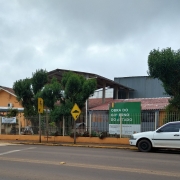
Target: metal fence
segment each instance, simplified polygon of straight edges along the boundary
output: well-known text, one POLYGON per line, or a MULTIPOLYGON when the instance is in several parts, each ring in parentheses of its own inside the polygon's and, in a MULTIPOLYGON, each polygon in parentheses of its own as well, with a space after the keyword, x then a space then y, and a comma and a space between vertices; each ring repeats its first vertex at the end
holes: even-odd
MULTIPOLYGON (((50 136, 54 135, 55 136, 73 136, 74 132, 75 131, 77 136, 82 136, 87 137, 91 136, 95 137, 97 136, 101 137, 105 136, 112 137, 128 137, 132 134, 137 132, 152 131, 156 130, 159 127, 168 122, 172 121, 176 121, 180 120, 180 114, 176 113, 169 113, 163 112, 153 111, 151 112, 141 112, 141 114, 129 114, 129 118, 122 115, 114 122, 110 122, 109 114, 90 114, 86 117, 82 115, 75 121, 71 116, 62 118, 58 122, 54 123, 51 122, 51 118, 47 116, 41 116, 41 134, 50 136), (46 122, 48 117, 48 123, 46 122), (75 130, 74 129, 75 126, 75 130)), ((17 125, 7 124, 1 124, 1 134, 39 134, 39 128, 38 124, 39 118, 37 115, 37 117, 33 117, 33 121, 38 125, 34 126, 31 126, 31 121, 32 117, 26 119, 26 127, 19 127, 18 123, 17 125)))

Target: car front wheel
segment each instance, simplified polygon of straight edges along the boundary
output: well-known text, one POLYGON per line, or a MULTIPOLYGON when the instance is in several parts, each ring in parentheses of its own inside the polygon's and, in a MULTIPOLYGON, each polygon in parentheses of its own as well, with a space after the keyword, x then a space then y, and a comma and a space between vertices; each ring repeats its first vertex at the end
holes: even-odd
POLYGON ((138 150, 142 152, 147 152, 151 151, 152 147, 151 143, 147 140, 143 139, 144 140, 140 140, 138 144, 138 150))

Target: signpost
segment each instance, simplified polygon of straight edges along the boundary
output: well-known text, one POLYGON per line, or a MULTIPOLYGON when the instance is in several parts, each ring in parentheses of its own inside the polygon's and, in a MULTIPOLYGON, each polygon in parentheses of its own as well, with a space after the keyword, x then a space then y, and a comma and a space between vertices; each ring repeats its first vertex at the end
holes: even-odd
POLYGON ((119 134, 121 138, 122 133, 124 135, 130 135, 134 133, 134 131, 139 132, 140 132, 141 111, 141 103, 139 102, 122 102, 118 103, 112 103, 109 109, 109 134, 119 134))
POLYGON ((75 122, 78 118, 81 113, 81 111, 77 104, 75 103, 71 111, 71 114, 74 119, 74 144, 76 144, 76 122, 75 122))
POLYGON ((41 144, 41 113, 43 113, 43 108, 44 110, 43 105, 43 99, 42 98, 38 98, 38 106, 39 120, 39 141, 41 144))

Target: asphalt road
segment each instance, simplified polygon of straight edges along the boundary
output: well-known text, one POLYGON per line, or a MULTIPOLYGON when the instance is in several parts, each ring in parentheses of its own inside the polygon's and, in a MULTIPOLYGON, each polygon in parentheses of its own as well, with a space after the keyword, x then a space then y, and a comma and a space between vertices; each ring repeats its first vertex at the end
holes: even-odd
POLYGON ((163 151, 148 153, 143 153, 133 150, 108 149, 100 148, 69 147, 61 146, 24 145, 5 145, 0 145, 0 180, 142 180, 156 180, 175 180, 180 179, 180 152, 170 151, 163 151))

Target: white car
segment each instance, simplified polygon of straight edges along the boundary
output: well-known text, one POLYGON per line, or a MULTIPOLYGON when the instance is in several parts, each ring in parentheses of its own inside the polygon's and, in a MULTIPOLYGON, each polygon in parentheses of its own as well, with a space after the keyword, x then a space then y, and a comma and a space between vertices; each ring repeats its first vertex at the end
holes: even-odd
POLYGON ((175 149, 180 148, 180 121, 173 121, 175 122, 171 122, 167 123, 156 130, 154 131, 143 132, 134 134, 130 136, 129 142, 131 146, 135 146, 139 148, 137 149, 142 152, 148 152, 155 148, 171 148, 175 149))

